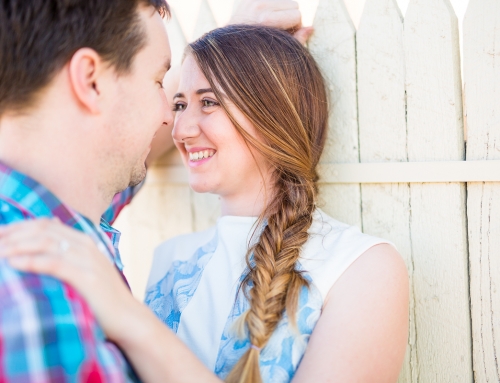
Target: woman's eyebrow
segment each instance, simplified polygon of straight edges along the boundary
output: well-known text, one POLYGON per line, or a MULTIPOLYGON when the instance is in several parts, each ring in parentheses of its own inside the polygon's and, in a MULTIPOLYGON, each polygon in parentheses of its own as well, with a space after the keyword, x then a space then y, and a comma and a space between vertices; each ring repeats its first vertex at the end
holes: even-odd
POLYGON ((196 91, 196 94, 199 95, 206 93, 214 93, 212 89, 213 88, 206 88, 204 89, 200 89, 196 91))
MULTIPOLYGON (((214 93, 212 88, 206 88, 204 89, 200 89, 196 91, 196 94, 199 95, 207 93, 214 93)), ((176 93, 173 98, 183 98, 186 96, 182 93, 176 93)))

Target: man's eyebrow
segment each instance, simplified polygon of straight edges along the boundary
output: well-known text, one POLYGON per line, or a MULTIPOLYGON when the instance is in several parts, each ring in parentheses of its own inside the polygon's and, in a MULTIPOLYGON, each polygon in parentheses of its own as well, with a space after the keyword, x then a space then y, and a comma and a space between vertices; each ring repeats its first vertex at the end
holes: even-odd
POLYGON ((169 71, 171 68, 171 60, 169 57, 164 63, 161 68, 161 72, 165 72, 165 73, 169 71))
POLYGON ((185 97, 183 93, 176 93, 173 98, 175 99, 176 98, 183 98, 185 97))

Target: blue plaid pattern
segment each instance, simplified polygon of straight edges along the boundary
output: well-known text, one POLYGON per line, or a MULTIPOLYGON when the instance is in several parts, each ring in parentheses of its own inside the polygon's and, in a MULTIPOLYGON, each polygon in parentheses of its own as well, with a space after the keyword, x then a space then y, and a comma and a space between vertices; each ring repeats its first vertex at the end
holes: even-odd
POLYGON ((142 183, 134 187, 131 187, 122 192, 117 194, 114 198, 110 206, 107 211, 102 215, 103 219, 106 223, 113 224, 124 207, 128 205, 139 191, 144 184, 144 180, 142 183))
MULTIPOLYGON (((135 374, 118 348, 107 340, 88 306, 81 296, 69 286, 51 277, 22 273, 13 269, 4 261, 0 261, 0 383, 15 382, 24 383, 41 382, 126 382, 137 381, 135 374)), ((119 232, 115 230, 103 219, 99 227, 61 202, 51 192, 34 180, 0 163, 0 224, 8 224, 23 220, 45 217, 57 217, 64 223, 89 235, 98 245, 101 250, 121 271, 122 267, 118 251, 119 232)), ((119 201, 130 201, 134 191, 129 190, 125 199, 116 198, 112 210, 116 212, 120 211, 119 201)))

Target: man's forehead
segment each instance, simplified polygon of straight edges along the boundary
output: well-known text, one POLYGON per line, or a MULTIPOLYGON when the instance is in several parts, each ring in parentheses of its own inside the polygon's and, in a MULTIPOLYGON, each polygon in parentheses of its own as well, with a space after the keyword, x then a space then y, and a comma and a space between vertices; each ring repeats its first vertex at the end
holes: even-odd
POLYGON ((147 10, 142 10, 142 21, 146 24, 147 38, 147 43, 145 48, 146 52, 145 53, 148 57, 148 65, 154 65, 155 70, 161 71, 164 73, 171 67, 171 53, 168 35, 165 24, 158 12, 151 14, 148 8, 147 10))

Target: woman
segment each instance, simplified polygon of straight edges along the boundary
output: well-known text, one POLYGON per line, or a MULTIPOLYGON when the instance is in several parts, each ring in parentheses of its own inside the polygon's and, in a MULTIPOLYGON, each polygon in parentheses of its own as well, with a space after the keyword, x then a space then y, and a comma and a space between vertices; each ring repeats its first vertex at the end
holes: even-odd
POLYGON ((317 66, 305 48, 285 32, 263 27, 233 26, 211 32, 189 46, 183 65, 180 86, 174 100, 176 116, 173 138, 189 170, 191 187, 198 192, 210 192, 221 196, 222 216, 214 229, 172 239, 159 247, 155 256, 146 301, 156 316, 133 300, 116 273, 91 242, 82 235, 56 223, 45 223, 51 230, 32 234, 33 240, 15 243, 12 228, 2 229, 0 244, 14 266, 24 271, 47 273, 71 283, 88 300, 108 337, 122 348, 144 381, 261 382, 396 382, 404 355, 407 333, 408 279, 403 261, 395 249, 384 240, 365 235, 354 228, 336 221, 316 207, 318 177, 316 170, 326 139, 328 112, 325 85, 317 66), (62 255, 57 246, 63 238, 71 245, 62 255))

